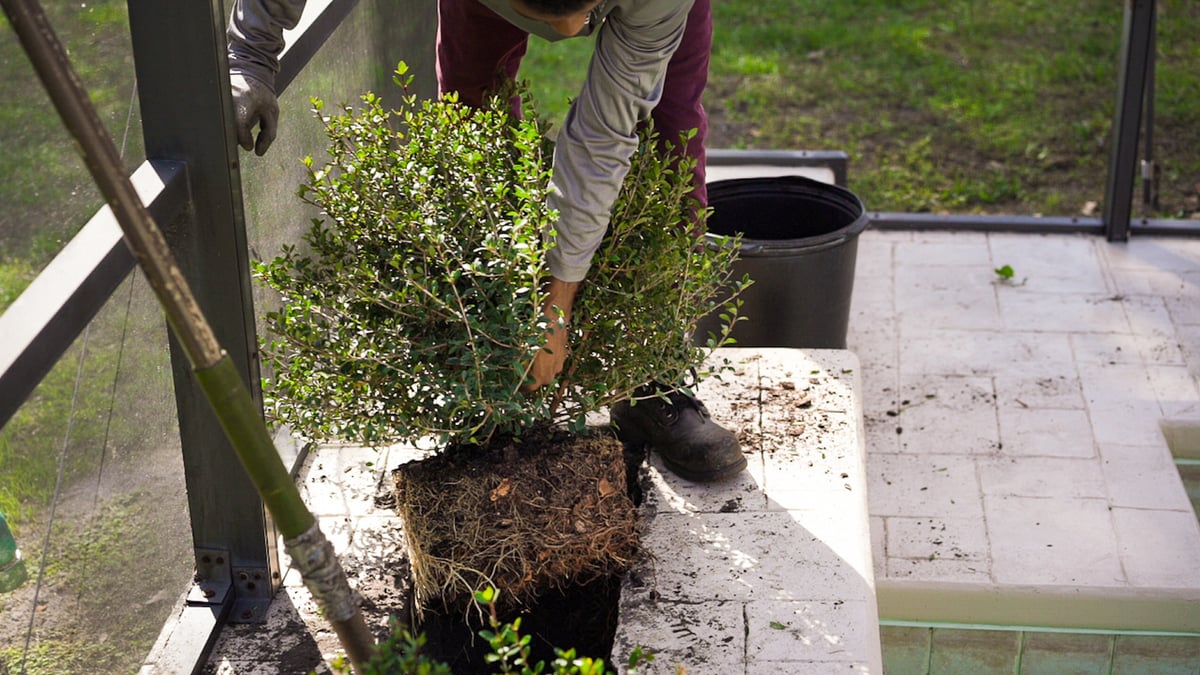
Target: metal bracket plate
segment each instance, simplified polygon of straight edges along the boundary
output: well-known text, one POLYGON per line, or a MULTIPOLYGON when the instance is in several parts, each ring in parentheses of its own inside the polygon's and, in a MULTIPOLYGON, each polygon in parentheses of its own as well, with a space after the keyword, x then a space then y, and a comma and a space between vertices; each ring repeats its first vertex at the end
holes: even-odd
POLYGON ((233 570, 234 604, 228 619, 229 623, 265 623, 267 610, 270 604, 273 585, 266 567, 235 567, 233 570))
POLYGON ((232 585, 230 560, 228 552, 220 549, 197 548, 195 553, 196 569, 193 585, 187 596, 187 603, 192 606, 203 605, 219 605, 225 602, 232 585))

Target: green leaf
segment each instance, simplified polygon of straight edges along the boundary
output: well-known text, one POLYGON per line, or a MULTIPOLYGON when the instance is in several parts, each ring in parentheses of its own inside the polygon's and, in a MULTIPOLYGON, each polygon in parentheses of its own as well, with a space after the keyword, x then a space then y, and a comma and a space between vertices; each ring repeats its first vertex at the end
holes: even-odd
POLYGON ((770 628, 778 630, 783 630, 787 629, 787 625, 777 621, 772 620, 769 624, 770 628))
POLYGON ((994 272, 1000 277, 1005 280, 1009 280, 1013 279, 1015 273, 1012 267, 1007 264, 995 269, 994 272))

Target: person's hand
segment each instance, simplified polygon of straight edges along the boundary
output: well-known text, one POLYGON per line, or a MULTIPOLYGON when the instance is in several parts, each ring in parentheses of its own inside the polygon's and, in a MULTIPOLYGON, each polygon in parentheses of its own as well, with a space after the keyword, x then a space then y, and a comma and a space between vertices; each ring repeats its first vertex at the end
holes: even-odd
POLYGON ((279 114, 279 108, 276 95, 272 87, 255 77, 239 73, 231 73, 230 78, 234 109, 237 140, 240 146, 247 151, 254 150, 256 155, 261 156, 265 153, 275 138, 279 114), (257 124, 259 131, 256 141, 252 131, 257 124))
POLYGON ((575 296, 580 282, 565 282, 553 277, 547 290, 547 296, 543 304, 543 314, 546 320, 546 343, 535 355, 529 370, 529 380, 520 388, 523 393, 530 393, 554 381, 562 370, 567 356, 569 345, 569 335, 568 326, 575 296))
POLYGON ((525 393, 530 393, 553 382, 562 371, 569 347, 568 330, 565 322, 558 319, 548 319, 548 327, 546 333, 546 343, 536 354, 530 367, 529 381, 520 388, 525 393))

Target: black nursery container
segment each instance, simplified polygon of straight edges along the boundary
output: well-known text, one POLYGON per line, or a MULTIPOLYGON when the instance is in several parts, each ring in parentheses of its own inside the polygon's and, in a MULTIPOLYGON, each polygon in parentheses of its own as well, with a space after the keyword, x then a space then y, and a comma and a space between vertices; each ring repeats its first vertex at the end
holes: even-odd
MULTIPOLYGON (((736 323, 732 335, 737 341, 734 346, 755 347, 787 347, 845 349, 855 269, 858 237, 870 224, 861 200, 847 189, 797 176, 721 180, 708 184, 709 203, 713 210, 708 222, 709 245, 721 245, 724 238, 741 233, 740 259, 733 268, 737 280, 747 273, 755 283, 741 295, 744 303, 740 313, 747 319, 736 323)), ((699 321, 694 339, 700 343, 719 330, 720 322, 713 314, 699 321)))

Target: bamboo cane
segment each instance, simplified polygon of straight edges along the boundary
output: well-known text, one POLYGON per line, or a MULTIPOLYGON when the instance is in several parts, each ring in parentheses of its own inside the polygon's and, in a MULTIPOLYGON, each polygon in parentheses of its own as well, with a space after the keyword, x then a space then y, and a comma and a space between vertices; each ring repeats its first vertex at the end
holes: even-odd
POLYGON ((372 655, 374 641, 348 586, 344 571, 281 460, 268 431, 231 359, 222 349, 182 275, 158 227, 133 188, 111 138, 103 126, 65 52, 37 0, 0 0, 7 16, 64 123, 77 142, 86 166, 112 209, 127 242, 164 309, 169 324, 183 348, 197 378, 230 441, 285 540, 285 546, 326 618, 332 625, 352 664, 359 669, 372 655))

